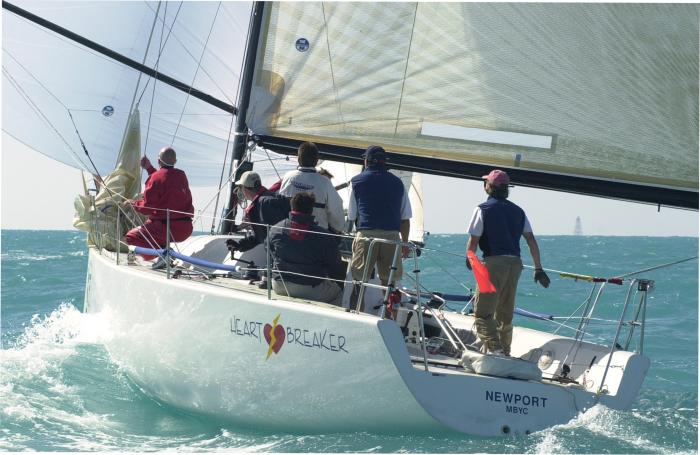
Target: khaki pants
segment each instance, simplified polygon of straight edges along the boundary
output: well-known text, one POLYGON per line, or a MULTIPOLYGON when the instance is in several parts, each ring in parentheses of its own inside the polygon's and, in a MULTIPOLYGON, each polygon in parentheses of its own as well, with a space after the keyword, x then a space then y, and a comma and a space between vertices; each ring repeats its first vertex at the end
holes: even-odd
POLYGON ((352 248, 352 253, 351 269, 353 280, 362 280, 365 267, 370 267, 370 273, 376 264, 379 277, 383 283, 388 283, 390 271, 394 256, 395 248, 399 249, 397 268, 394 278, 396 283, 401 279, 402 275, 401 247, 396 245, 383 243, 375 243, 372 252, 372 257, 367 258, 370 244, 370 238, 376 238, 396 241, 400 241, 400 235, 398 231, 378 230, 364 230, 357 232, 352 248))
POLYGON ((315 286, 298 284, 287 281, 283 283, 282 280, 273 279, 272 284, 272 288, 275 293, 282 296, 287 296, 328 303, 340 307, 343 293, 339 286, 332 282, 325 280, 315 286))
POLYGON ((510 355, 513 327, 512 322, 515 305, 515 297, 518 283, 523 267, 520 257, 504 256, 488 256, 485 261, 491 280, 497 291, 493 293, 478 294, 475 305, 475 324, 478 336, 490 351, 502 349, 505 354, 510 355))

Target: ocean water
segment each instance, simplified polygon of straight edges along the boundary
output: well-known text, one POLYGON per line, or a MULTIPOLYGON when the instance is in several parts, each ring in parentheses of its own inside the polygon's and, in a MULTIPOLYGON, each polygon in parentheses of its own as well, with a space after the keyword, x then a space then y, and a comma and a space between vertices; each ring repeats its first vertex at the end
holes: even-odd
MULTIPOLYGON (((97 316, 81 313, 87 257, 83 233, 71 231, 1 231, 1 264, 0 437, 0 451, 171 451, 324 452, 501 453, 698 453, 698 260, 642 274, 657 284, 649 298, 644 350, 652 365, 632 410, 623 413, 598 406, 569 423, 518 438, 479 438, 447 432, 429 435, 368 433, 302 434, 240 428, 226 421, 183 411, 154 400, 137 388, 112 360, 100 342, 109 326, 97 316)), ((698 238, 589 237, 545 236, 539 238, 545 268, 609 277, 698 255, 698 238)), ((442 252, 463 253, 466 237, 462 235, 432 235, 422 261, 422 280, 429 289, 458 294, 471 285, 461 257, 442 252)), ((518 292, 518 307, 567 317, 587 296, 589 285, 550 274, 552 286, 545 290, 533 284, 530 270, 524 271, 518 292)), ((611 318, 619 314, 626 288, 611 289, 601 302, 599 318, 611 318)), ((550 329, 549 323, 516 317, 515 324, 550 329)), ((614 326, 595 327, 594 336, 608 335, 614 326)))

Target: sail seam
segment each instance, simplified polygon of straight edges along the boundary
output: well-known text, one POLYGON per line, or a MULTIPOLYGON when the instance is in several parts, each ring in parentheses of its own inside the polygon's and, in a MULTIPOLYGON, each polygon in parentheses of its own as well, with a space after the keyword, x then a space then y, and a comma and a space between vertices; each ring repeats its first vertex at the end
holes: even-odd
POLYGON ((324 23, 325 34, 326 36, 327 47, 329 62, 329 67, 333 86, 336 105, 337 114, 341 123, 344 133, 345 131, 345 123, 342 112, 342 108, 341 103, 339 97, 339 91, 337 86, 334 72, 333 65, 332 55, 330 49, 330 42, 328 30, 328 25, 326 16, 324 3, 322 1, 321 5, 324 23))
POLYGON ((395 126, 394 135, 396 135, 398 131, 398 124, 400 120, 400 114, 402 106, 403 97, 407 74, 410 58, 415 29, 417 14, 418 6, 417 2, 414 12, 414 17, 411 32, 411 37, 409 43, 405 66, 400 95, 395 126))

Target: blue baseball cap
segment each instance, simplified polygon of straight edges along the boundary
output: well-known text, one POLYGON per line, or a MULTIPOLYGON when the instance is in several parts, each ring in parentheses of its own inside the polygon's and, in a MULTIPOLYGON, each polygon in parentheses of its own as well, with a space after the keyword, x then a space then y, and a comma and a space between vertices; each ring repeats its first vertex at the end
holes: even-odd
POLYGON ((386 161, 387 159, 386 151, 380 146, 372 145, 367 148, 361 156, 370 161, 386 161))

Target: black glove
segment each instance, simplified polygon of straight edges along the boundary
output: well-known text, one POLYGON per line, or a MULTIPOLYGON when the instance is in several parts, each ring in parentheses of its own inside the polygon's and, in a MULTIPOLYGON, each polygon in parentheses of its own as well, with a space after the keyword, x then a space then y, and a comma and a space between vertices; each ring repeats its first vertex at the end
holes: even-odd
POLYGON ((234 259, 234 253, 240 249, 240 244, 238 241, 231 239, 227 239, 226 241, 226 245, 231 254, 231 259, 234 259))
POLYGON ((466 266, 468 270, 472 270, 472 267, 468 256, 466 259, 466 266))
POLYGON ((545 288, 549 288, 550 280, 548 276, 544 271, 544 270, 540 268, 536 268, 534 274, 534 281, 539 283, 539 284, 545 288))

